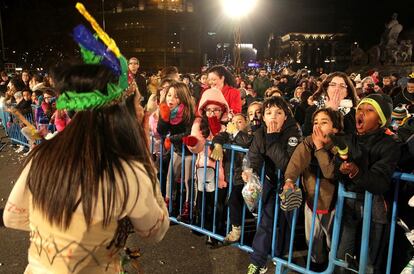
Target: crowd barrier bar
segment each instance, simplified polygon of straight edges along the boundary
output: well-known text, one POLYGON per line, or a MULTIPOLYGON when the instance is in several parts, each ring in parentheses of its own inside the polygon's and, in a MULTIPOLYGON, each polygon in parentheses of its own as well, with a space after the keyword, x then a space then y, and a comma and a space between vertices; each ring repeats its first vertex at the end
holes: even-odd
MULTIPOLYGON (((371 224, 372 201, 373 195, 369 192, 365 192, 363 217, 362 224, 362 239, 360 248, 359 265, 358 270, 350 269, 348 263, 343 260, 337 258, 337 250, 339 244, 344 203, 345 199, 356 199, 356 193, 352 192, 346 191, 342 183, 338 183, 338 191, 333 226, 333 231, 331 237, 331 248, 328 257, 329 259, 327 268, 322 272, 315 272, 310 270, 312 249, 314 242, 313 237, 315 230, 316 212, 319 194, 320 180, 320 171, 318 170, 312 214, 312 222, 309 239, 306 263, 304 267, 296 264, 292 262, 293 256, 293 249, 297 216, 297 210, 293 210, 293 215, 290 234, 289 250, 287 260, 280 257, 275 257, 275 252, 277 245, 277 236, 276 229, 279 216, 279 198, 276 194, 275 211, 273 224, 272 247, 269 255, 272 261, 276 263, 276 268, 275 273, 283 273, 284 270, 289 269, 302 273, 332 273, 336 266, 346 268, 357 273, 366 273, 366 268, 368 264, 369 239, 371 224)), ((206 186, 205 181, 207 173, 207 168, 204 164, 204 178, 201 204, 201 222, 199 226, 192 224, 193 218, 192 210, 195 202, 193 192, 199 188, 194 182, 195 162, 197 155, 193 154, 191 166, 190 221, 189 223, 177 220, 176 216, 170 216, 171 221, 198 232, 216 239, 220 241, 224 241, 224 236, 217 233, 216 221, 217 215, 218 199, 219 161, 215 162, 215 181, 213 217, 211 229, 205 228, 206 186)), ((396 172, 393 176, 395 183, 395 188, 390 227, 388 255, 386 270, 387 274, 391 273, 392 258, 397 212, 397 204, 400 179, 414 184, 414 175, 405 173, 396 172)), ((232 181, 234 177, 235 153, 247 153, 248 149, 233 145, 225 144, 222 149, 231 150, 230 159, 230 168, 227 198, 233 189, 232 181)), ((244 203, 242 213, 242 218, 241 235, 239 243, 231 244, 234 246, 249 253, 253 251, 252 247, 245 244, 246 206, 244 203)), ((179 215, 182 211, 184 176, 181 176, 180 198, 179 215)), ((227 220, 225 228, 225 236, 230 230, 230 208, 227 206, 227 220)), ((258 214, 256 220, 256 229, 258 227, 262 212, 262 202, 260 198, 258 208, 258 214)), ((204 163, 208 162, 208 150, 212 143, 207 141, 204 150, 204 163)), ((170 159, 170 167, 173 167, 174 146, 171 144, 170 159)), ((170 173, 170 186, 169 193, 172 194, 173 181, 174 175, 172 171, 170 173)), ((278 179, 277 186, 279 190, 281 182, 282 174, 278 170, 278 179)), ((265 177, 264 165, 260 177, 261 183, 263 184, 265 177)), ((181 159, 181 174, 184 174, 184 155, 181 159)), ((172 195, 170 195, 169 208, 169 212, 172 213, 172 195)), ((160 145, 160 152, 163 153, 162 149, 163 139, 160 145)), ((160 172, 160 184, 163 177, 162 172, 160 172)), ((300 181, 300 177, 295 184, 299 185, 300 181)), ((183 156, 185 148, 183 144, 182 149, 183 156)), ((159 165, 162 171, 162 159, 159 165)))
MULTIPOLYGON (((2 124, 5 130, 6 134, 10 139, 12 143, 22 145, 28 147, 30 146, 28 141, 21 132, 20 122, 18 118, 14 115, 6 111, 5 110, 1 105, 0 108, 0 119, 2 120, 2 124), (12 123, 8 124, 8 121, 12 121, 12 123)), ((23 115, 27 120, 28 121, 33 124, 33 117, 34 117, 33 113, 30 113, 23 115)))

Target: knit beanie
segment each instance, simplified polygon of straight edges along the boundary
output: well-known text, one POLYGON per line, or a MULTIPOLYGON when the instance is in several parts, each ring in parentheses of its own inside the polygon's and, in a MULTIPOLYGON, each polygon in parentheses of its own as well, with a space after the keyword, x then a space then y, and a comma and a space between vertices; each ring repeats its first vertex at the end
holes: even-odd
POLYGON ((407 110, 403 105, 399 104, 398 106, 393 109, 392 114, 392 119, 395 120, 402 120, 406 118, 409 115, 407 110))
POLYGON ((377 93, 373 93, 375 94, 371 94, 364 98, 360 101, 357 108, 362 104, 365 103, 372 105, 376 111, 380 118, 381 122, 381 127, 382 127, 386 126, 389 121, 390 120, 393 107, 392 104, 392 100, 388 95, 377 93))

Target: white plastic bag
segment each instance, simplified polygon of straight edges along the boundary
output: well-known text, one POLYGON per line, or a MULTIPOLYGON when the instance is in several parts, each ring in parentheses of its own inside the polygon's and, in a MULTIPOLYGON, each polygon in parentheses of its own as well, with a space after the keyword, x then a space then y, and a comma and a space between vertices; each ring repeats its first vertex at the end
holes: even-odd
POLYGON ((259 177, 253 172, 252 168, 249 167, 249 163, 247 158, 246 156, 243 160, 243 172, 244 172, 248 174, 248 180, 242 190, 242 195, 245 202, 250 212, 254 212, 258 205, 258 203, 262 193, 262 185, 261 185, 259 177))

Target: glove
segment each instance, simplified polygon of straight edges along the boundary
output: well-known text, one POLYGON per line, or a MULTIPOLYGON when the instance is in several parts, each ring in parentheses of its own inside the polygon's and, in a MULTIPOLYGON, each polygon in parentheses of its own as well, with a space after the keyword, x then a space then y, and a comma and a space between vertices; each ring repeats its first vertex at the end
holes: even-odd
POLYGON ((282 193, 278 195, 281 197, 281 201, 280 206, 283 211, 287 211, 287 212, 291 211, 300 207, 302 202, 302 193, 301 189, 295 186, 295 189, 284 189, 282 193))
POLYGON ((209 117, 208 120, 210 130, 213 135, 214 136, 218 134, 220 132, 221 128, 221 124, 219 120, 216 116, 212 116, 214 117, 209 117))
POLYGON ((221 161, 223 158, 223 149, 221 144, 216 143, 215 145, 214 143, 214 148, 210 156, 213 159, 217 161, 221 161))
POLYGON ((230 134, 233 134, 237 132, 238 130, 236 126, 233 122, 229 122, 226 127, 226 132, 230 134))
POLYGON ((167 137, 164 141, 164 146, 166 150, 170 150, 171 148, 171 141, 169 137, 167 137))
POLYGON ((159 105, 159 109, 160 117, 163 121, 169 122, 170 114, 170 110, 167 104, 166 103, 162 103, 159 105))
POLYGON ((186 136, 182 138, 183 143, 188 146, 190 147, 194 147, 198 143, 198 139, 196 137, 189 135, 190 136, 186 136))

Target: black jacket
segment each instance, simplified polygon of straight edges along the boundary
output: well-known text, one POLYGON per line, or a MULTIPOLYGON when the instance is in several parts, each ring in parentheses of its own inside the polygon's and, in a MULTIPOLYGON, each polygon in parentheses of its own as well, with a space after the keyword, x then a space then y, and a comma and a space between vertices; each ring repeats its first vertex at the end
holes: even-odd
POLYGON ((393 106, 396 107, 400 104, 405 104, 409 105, 414 104, 414 95, 413 93, 409 93, 406 88, 399 93, 393 98, 393 106))
MULTIPOLYGON (((339 167, 342 162, 338 157, 335 166, 335 171, 339 180, 344 183, 347 190, 362 194, 366 191, 368 191, 374 194, 373 203, 373 213, 372 217, 374 221, 381 223, 387 222, 387 207, 385 203, 384 195, 391 189, 392 177, 400 157, 400 143, 395 135, 390 135, 384 131, 383 127, 371 133, 363 135, 350 134, 343 138, 349 149, 349 162, 353 162, 359 167, 359 171, 352 180, 346 175, 339 173, 339 167)), ((363 195, 356 195, 362 199, 363 195)))
POLYGON ((140 93, 143 98, 142 102, 141 100, 141 105, 144 107, 146 104, 149 98, 150 94, 148 93, 146 81, 145 76, 144 78, 141 74, 137 73, 134 78, 137 85, 138 89, 140 93))
MULTIPOLYGON (((249 148, 252 141, 253 137, 246 132, 242 131, 239 131, 234 138, 230 134, 226 132, 222 132, 215 136, 212 141, 213 145, 217 143, 222 145, 225 144, 229 144, 236 145, 240 146, 244 148, 249 148)), ((245 154, 241 152, 234 152, 233 181, 233 185, 243 185, 244 183, 241 176, 242 170, 242 165, 243 159, 245 154)), ((223 160, 225 173, 227 177, 226 178, 227 183, 230 181, 231 159, 231 150, 226 150, 224 154, 223 160)))
POLYGON ((295 121, 292 117, 288 117, 283 126, 280 133, 266 134, 267 128, 266 126, 261 127, 255 132, 253 140, 249 150, 248 155, 250 162, 250 166, 256 174, 260 177, 263 163, 265 163, 266 178, 276 185, 277 181, 277 171, 280 169, 283 175, 291 156, 297 146, 301 141, 301 133, 295 121))
MULTIPOLYGON (((165 121, 160 117, 158 121, 157 128, 158 133, 164 138, 170 133, 169 137, 171 142, 174 146, 174 151, 180 155, 182 154, 182 138, 186 136, 190 135, 192 126, 193 120, 189 123, 184 123, 182 122, 176 125, 172 125, 168 122, 165 121)), ((185 151, 185 155, 191 155, 191 152, 188 150, 187 146, 184 146, 185 151)))

